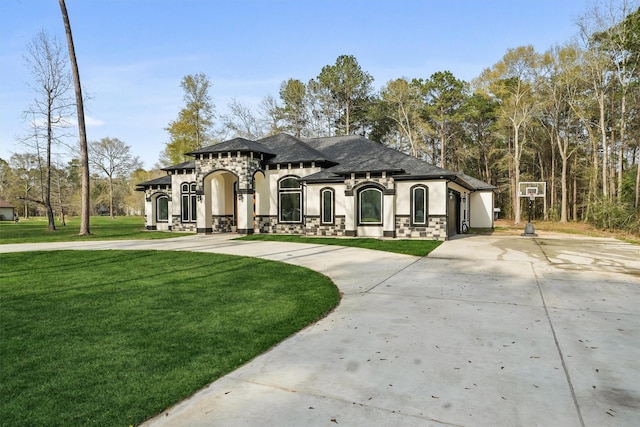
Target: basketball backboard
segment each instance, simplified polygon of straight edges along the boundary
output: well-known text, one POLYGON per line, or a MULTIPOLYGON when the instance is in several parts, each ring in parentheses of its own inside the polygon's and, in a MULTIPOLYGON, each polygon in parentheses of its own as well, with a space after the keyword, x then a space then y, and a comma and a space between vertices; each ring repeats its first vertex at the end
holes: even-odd
POLYGON ((527 198, 536 197, 546 197, 546 182, 520 182, 518 186, 518 197, 523 197, 527 198))

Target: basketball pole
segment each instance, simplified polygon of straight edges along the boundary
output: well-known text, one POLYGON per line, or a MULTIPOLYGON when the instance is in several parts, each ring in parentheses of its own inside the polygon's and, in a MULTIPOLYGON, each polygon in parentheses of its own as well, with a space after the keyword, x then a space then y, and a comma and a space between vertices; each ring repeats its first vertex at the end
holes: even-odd
POLYGON ((528 216, 528 222, 525 227, 524 233, 520 234, 523 236, 530 237, 536 237, 537 235, 535 232, 535 228, 531 222, 532 218, 532 211, 533 205, 535 198, 535 194, 533 193, 529 193, 528 216))

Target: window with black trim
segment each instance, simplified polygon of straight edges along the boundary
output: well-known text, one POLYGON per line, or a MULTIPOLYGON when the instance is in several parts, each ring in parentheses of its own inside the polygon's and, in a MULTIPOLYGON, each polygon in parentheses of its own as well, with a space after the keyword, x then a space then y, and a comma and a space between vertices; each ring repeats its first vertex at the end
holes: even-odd
POLYGON ((426 225, 428 220, 428 187, 421 185, 416 185, 411 188, 411 222, 415 225, 426 225))
POLYGON ((197 210, 196 187, 196 183, 183 183, 181 186, 181 212, 182 222, 195 222, 197 219, 197 210))
POLYGON ((334 190, 329 188, 321 189, 321 224, 334 224, 334 190))
POLYGON ((302 223, 302 188, 297 178, 295 177, 285 177, 279 181, 278 187, 279 197, 279 222, 294 223, 302 223))
POLYGON ((359 223, 365 225, 371 225, 382 224, 382 208, 383 194, 380 189, 373 187, 368 187, 361 190, 358 197, 358 205, 359 223))
POLYGON ((156 220, 159 222, 168 222, 168 196, 160 196, 156 198, 156 220))

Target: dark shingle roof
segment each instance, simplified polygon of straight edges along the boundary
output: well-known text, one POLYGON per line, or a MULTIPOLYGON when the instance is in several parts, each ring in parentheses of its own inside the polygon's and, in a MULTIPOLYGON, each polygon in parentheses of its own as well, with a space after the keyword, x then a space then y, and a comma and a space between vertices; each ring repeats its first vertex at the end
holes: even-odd
POLYGON ((144 190, 144 187, 147 187, 161 185, 171 185, 171 180, 172 182, 171 176, 168 175, 160 177, 135 185, 139 188, 136 189, 140 191, 144 190))
POLYGON ((170 166, 165 168, 162 168, 162 170, 169 171, 178 170, 191 169, 195 169, 195 160, 190 160, 179 164, 170 166))
POLYGON ((458 177, 457 182, 462 181, 466 183, 467 187, 471 187, 476 190, 495 190, 498 188, 495 186, 490 184, 463 173, 458 173, 458 177))
POLYGON ((215 153, 226 152, 250 152, 262 154, 266 154, 268 156, 274 156, 277 154, 264 145, 256 141, 252 141, 239 137, 216 144, 186 153, 188 155, 215 153))
MULTIPOLYGON (((282 133, 254 141, 241 138, 237 138, 187 153, 191 155, 224 152, 251 152, 265 155, 264 164, 306 163, 315 162, 327 168, 317 173, 304 177, 303 180, 309 182, 342 182, 346 174, 369 172, 386 172, 393 175, 395 180, 438 179, 448 179, 472 190, 492 190, 496 187, 462 173, 452 172, 360 136, 353 135, 310 139, 303 141, 287 134, 282 133)), ((195 160, 163 169, 167 171, 195 168, 195 160)), ((162 182, 151 184, 153 180, 139 185, 158 185, 162 182)))
POLYGON ((288 134, 281 133, 276 135, 271 136, 258 140, 259 143, 271 149, 276 153, 275 157, 269 159, 264 163, 271 164, 280 164, 302 162, 313 162, 337 164, 334 160, 300 140, 288 134))
MULTIPOLYGON (((337 175, 355 172, 385 172, 392 173, 396 179, 435 178, 450 178, 457 175, 454 173, 410 156, 393 149, 359 136, 343 136, 339 137, 319 138, 309 140, 308 144, 324 154, 333 158, 341 164, 330 168, 325 171, 337 175)), ((306 177, 305 180, 311 181, 318 179, 322 180, 331 178, 331 175, 321 173, 306 177)))

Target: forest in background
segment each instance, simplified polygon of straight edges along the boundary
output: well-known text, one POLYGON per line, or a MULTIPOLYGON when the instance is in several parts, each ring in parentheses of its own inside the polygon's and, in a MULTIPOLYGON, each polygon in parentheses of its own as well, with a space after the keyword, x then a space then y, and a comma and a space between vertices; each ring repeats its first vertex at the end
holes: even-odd
MULTIPOLYGON (((584 221, 604 229, 640 230, 639 188, 640 184, 640 120, 637 109, 640 104, 640 11, 628 1, 613 1, 594 5, 577 22, 577 38, 539 53, 531 46, 514 47, 470 82, 461 80, 448 70, 439 71, 428 77, 399 77, 374 90, 374 77, 360 67, 354 55, 343 55, 321 69, 317 77, 305 83, 294 77, 282 82, 278 97, 267 95, 256 109, 233 100, 224 115, 216 116, 214 103, 208 92, 213 84, 204 73, 189 74, 181 80, 185 104, 174 121, 167 124, 168 141, 161 151, 158 166, 148 171, 141 168, 139 159, 132 159, 126 145, 114 137, 91 143, 91 204, 95 214, 106 212, 112 215, 141 214, 143 195, 134 191, 135 184, 165 174, 159 168, 184 161, 186 152, 238 136, 252 140, 284 131, 300 138, 358 134, 447 169, 464 172, 498 187, 496 201, 502 216, 518 223, 526 216, 526 201, 518 196, 518 183, 538 181, 547 183, 546 205, 536 200, 534 218, 563 222, 584 221)), ((0 197, 14 204, 21 216, 42 214, 43 200, 48 189, 57 214, 77 215, 79 207, 78 160, 45 162, 47 145, 40 128, 24 138, 25 151, 0 160, 0 197), (50 173, 51 183, 43 178, 50 173)), ((65 133, 61 123, 58 133, 65 133)))

